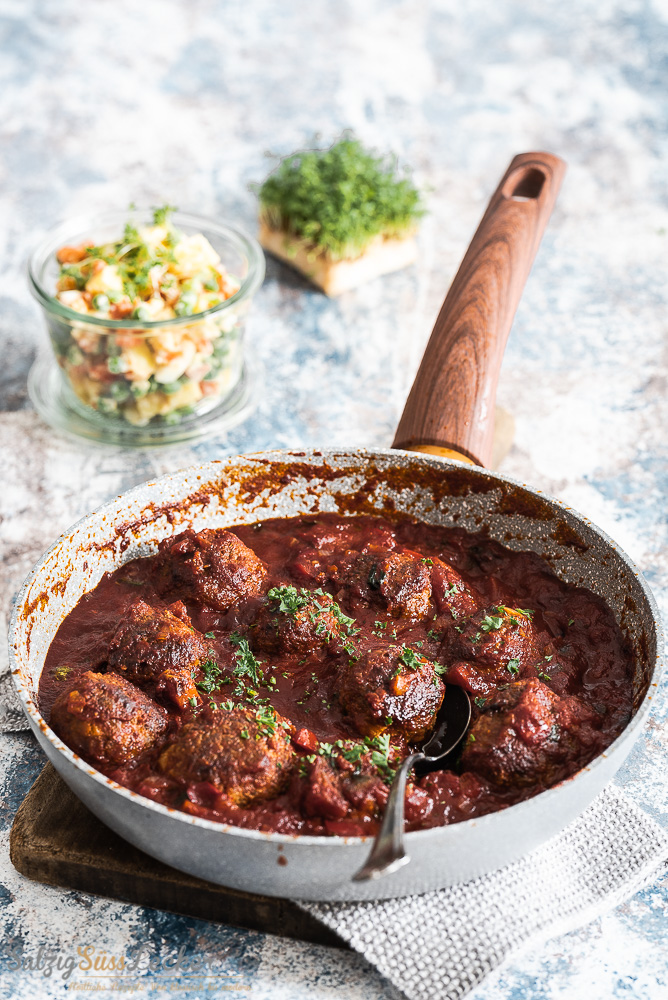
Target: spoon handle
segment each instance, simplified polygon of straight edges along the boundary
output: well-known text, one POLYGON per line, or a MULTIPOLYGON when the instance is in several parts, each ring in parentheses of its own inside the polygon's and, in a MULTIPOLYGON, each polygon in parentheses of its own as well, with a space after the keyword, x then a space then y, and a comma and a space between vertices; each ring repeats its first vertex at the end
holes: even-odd
POLYGON ((425 759, 425 754, 420 752, 409 755, 402 763, 397 771, 392 783, 382 823, 366 862, 353 877, 353 881, 365 881, 378 878, 397 870, 410 861, 404 850, 404 806, 407 775, 418 761, 425 759))

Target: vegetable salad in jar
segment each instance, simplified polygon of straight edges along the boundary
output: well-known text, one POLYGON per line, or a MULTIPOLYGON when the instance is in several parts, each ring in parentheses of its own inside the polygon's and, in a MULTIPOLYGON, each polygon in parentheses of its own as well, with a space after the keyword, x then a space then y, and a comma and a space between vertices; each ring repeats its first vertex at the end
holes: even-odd
MULTIPOLYGON (((112 238, 95 243, 86 240, 61 243, 54 252, 57 264, 55 304, 46 314, 56 358, 79 402, 103 416, 138 426, 154 423, 176 423, 188 415, 212 408, 232 391, 243 370, 243 327, 250 296, 262 279, 263 267, 255 261, 255 275, 242 276, 230 271, 207 235, 216 234, 194 231, 191 218, 188 233, 175 223, 170 205, 142 215, 144 220, 119 223, 112 238)), ((238 264, 250 272, 250 263, 241 256, 238 264)))

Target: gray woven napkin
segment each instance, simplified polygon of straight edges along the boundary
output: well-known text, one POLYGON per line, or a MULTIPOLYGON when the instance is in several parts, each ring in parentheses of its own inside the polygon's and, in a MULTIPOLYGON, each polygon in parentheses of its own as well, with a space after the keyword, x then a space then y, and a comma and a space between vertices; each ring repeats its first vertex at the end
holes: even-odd
POLYGON ((656 878, 668 863, 668 834, 614 786, 608 787, 583 814, 558 835, 525 858, 492 874, 427 894, 377 902, 297 904, 333 930, 411 1000, 459 1000, 507 958, 528 945, 561 934, 591 920, 656 878))

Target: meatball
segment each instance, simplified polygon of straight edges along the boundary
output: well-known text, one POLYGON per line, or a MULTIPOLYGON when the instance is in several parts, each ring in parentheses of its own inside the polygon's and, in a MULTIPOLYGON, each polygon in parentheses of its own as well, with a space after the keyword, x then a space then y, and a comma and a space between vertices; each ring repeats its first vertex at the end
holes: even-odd
POLYGON ((330 595, 320 590, 315 593, 303 589, 299 592, 293 586, 272 588, 268 593, 269 602, 260 609, 250 633, 253 648, 272 654, 282 653, 304 655, 330 645, 337 649, 342 638, 342 623, 348 622, 330 595))
POLYGON ((140 686, 155 685, 157 691, 163 691, 183 709, 188 700, 196 696, 193 673, 207 654, 208 647, 203 637, 190 623, 184 607, 180 602, 170 608, 156 609, 139 599, 130 608, 118 627, 109 647, 108 662, 110 668, 140 686), (173 612, 178 610, 180 618, 173 612))
POLYGON ((52 708, 50 722, 52 728, 70 748, 89 761, 107 765, 119 765, 127 763, 154 745, 167 729, 168 721, 165 711, 153 702, 147 695, 124 678, 115 674, 100 674, 88 671, 81 675, 58 696, 52 708))
POLYGON ((174 742, 164 749, 159 758, 159 769, 173 779, 185 785, 208 782, 238 805, 246 805, 259 800, 276 796, 287 783, 294 754, 285 726, 290 725, 270 709, 253 710, 248 708, 237 707, 228 711, 222 710, 207 719, 196 720, 183 726, 174 742))
POLYGON ((501 683, 526 675, 535 676, 535 665, 546 665, 545 656, 553 657, 555 648, 536 629, 531 620, 533 612, 501 606, 480 610, 447 632, 438 658, 450 666, 446 678, 447 682, 457 683, 476 695, 487 695, 501 683))
POLYGON ((564 765, 582 756, 583 749, 594 746, 595 739, 596 714, 575 696, 560 697, 538 679, 531 678, 510 683, 495 692, 472 727, 461 757, 462 771, 471 770, 501 787, 523 787, 539 782, 544 785, 552 784, 566 773, 564 765))
POLYGON ((430 615, 432 590, 430 562, 413 552, 389 552, 382 550, 367 553, 348 552, 339 561, 336 578, 341 588, 341 594, 353 602, 360 601, 366 604, 376 603, 385 607, 395 619, 404 616, 418 621, 430 615))
POLYGON ((452 618, 457 620, 474 614, 482 603, 453 567, 438 558, 434 558, 431 575, 432 591, 434 603, 439 613, 448 611, 452 618))
POLYGON ((266 574, 266 565, 236 535, 223 529, 206 529, 198 533, 189 530, 161 542, 159 548, 162 564, 159 585, 163 593, 174 588, 201 603, 223 612, 227 611, 241 601, 259 594, 266 574))
POLYGON ((444 695, 444 685, 437 674, 434 664, 421 655, 402 646, 386 645, 368 649, 359 660, 350 660, 342 672, 339 691, 339 700, 358 732, 367 735, 378 735, 391 727, 402 732, 409 740, 420 739, 433 725, 444 695))

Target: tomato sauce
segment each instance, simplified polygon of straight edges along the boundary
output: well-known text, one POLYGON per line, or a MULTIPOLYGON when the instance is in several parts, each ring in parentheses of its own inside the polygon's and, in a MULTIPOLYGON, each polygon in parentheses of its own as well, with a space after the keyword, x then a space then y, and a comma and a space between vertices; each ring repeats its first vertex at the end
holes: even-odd
POLYGON ((533 796, 583 767, 613 741, 631 717, 632 665, 629 649, 609 607, 592 592, 563 583, 536 553, 511 551, 484 535, 406 520, 316 514, 227 528, 267 566, 260 590, 223 610, 193 596, 176 578, 165 584, 163 555, 137 559, 104 576, 62 622, 48 652, 39 688, 40 710, 49 721, 53 704, 88 671, 104 675, 109 669, 109 649, 118 627, 139 599, 156 610, 184 602, 188 620, 206 645, 210 674, 194 673, 196 696, 179 706, 150 684, 143 688, 167 719, 167 727, 156 743, 124 763, 90 759, 93 766, 126 787, 163 804, 216 821, 263 831, 350 836, 376 832, 393 773, 402 757, 420 742, 401 691, 425 678, 420 695, 425 717, 424 697, 440 695, 442 682, 466 687, 474 710, 468 736, 446 769, 413 775, 406 797, 407 830, 433 827, 482 815, 533 796), (189 725, 212 726, 240 706, 259 716, 283 720, 291 756, 277 793, 242 802, 212 779, 188 780, 164 769, 164 751, 189 725), (277 623, 290 614, 270 592, 304 601, 312 595, 342 624, 338 641, 324 642, 318 616, 312 646, 257 648, 260 616, 269 607, 277 623), (398 665, 389 680, 379 682, 373 657, 394 656, 398 665), (243 654, 258 666, 257 688, 242 676, 243 654), (367 715, 381 696, 393 707, 387 718, 367 715))

